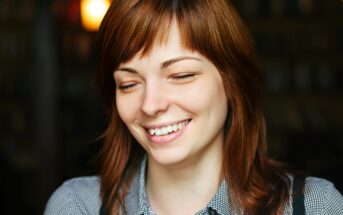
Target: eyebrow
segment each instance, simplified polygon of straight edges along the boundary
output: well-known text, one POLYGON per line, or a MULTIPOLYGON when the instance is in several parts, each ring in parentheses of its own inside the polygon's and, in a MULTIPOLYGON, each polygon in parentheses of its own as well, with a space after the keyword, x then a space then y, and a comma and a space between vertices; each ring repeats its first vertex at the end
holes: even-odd
POLYGON ((133 74, 138 73, 137 71, 132 68, 124 67, 120 68, 119 68, 114 71, 114 73, 118 71, 122 71, 126 72, 133 73, 133 74))
MULTIPOLYGON (((181 56, 183 57, 179 57, 168 60, 161 63, 160 68, 163 69, 164 69, 175 63, 185 60, 192 60, 201 61, 201 59, 195 57, 185 56, 181 56)), ((131 73, 138 73, 135 69, 127 67, 121 67, 115 70, 118 71, 123 71, 131 73)))
POLYGON ((193 60, 202 61, 198 58, 186 56, 182 56, 184 57, 179 57, 165 61, 166 62, 161 63, 161 69, 164 69, 171 65, 180 61, 187 60, 193 60))

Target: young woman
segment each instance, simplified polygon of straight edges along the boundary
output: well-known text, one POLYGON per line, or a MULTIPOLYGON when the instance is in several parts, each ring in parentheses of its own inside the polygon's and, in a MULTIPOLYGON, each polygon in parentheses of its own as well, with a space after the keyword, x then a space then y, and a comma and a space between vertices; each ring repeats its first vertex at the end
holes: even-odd
POLYGON ((300 211, 309 214, 343 214, 343 198, 330 182, 323 179, 308 177, 304 182, 304 188, 294 189, 294 177, 283 169, 281 165, 267 157, 266 148, 266 128, 260 101, 260 74, 256 63, 251 38, 229 0, 113 0, 100 28, 99 36, 100 44, 100 68, 97 74, 101 95, 110 119, 109 125, 104 137, 104 144, 100 153, 101 167, 100 176, 78 178, 67 181, 53 194, 48 203, 45 214, 92 214, 165 215, 216 214, 220 215, 235 214, 292 214, 300 206, 300 211))

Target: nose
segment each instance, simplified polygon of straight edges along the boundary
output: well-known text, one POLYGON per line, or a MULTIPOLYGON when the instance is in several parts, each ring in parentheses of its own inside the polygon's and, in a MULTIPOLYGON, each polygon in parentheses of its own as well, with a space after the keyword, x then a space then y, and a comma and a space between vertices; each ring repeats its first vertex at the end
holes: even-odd
POLYGON ((149 116, 157 116, 164 112, 168 109, 169 105, 168 96, 165 89, 163 88, 163 84, 159 84, 155 83, 156 84, 147 84, 145 88, 141 109, 143 113, 149 116))

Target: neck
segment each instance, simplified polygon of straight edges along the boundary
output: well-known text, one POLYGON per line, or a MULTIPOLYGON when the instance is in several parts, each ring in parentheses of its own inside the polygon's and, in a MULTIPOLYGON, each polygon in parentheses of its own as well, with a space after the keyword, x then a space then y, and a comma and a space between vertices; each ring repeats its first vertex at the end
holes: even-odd
POLYGON ((150 159, 148 159, 147 181, 147 191, 150 204, 155 214, 194 214, 204 208, 214 196, 217 191, 222 179, 222 144, 216 146, 212 149, 206 152, 206 156, 193 156, 200 158, 189 159, 181 163, 169 166, 162 166, 150 159))

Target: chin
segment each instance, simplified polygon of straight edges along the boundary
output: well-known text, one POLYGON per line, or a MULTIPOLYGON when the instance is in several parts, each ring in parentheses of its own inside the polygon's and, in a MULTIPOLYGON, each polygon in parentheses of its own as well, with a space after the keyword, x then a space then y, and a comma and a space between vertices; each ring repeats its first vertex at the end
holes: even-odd
POLYGON ((180 165, 186 162, 186 161, 188 157, 186 152, 175 151, 165 150, 166 151, 153 152, 149 153, 148 157, 149 157, 150 162, 153 162, 161 166, 169 167, 174 166, 180 165))

